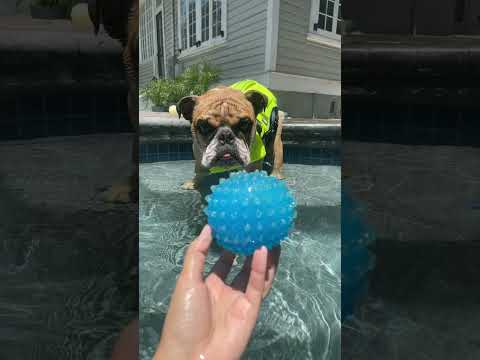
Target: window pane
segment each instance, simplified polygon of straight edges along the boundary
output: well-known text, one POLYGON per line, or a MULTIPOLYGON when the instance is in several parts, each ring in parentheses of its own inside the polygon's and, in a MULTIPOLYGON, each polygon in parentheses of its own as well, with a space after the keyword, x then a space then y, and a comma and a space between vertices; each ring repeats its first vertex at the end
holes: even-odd
POLYGON ((189 26, 189 45, 190 47, 194 46, 197 40, 196 39, 196 9, 195 0, 189 0, 188 24, 189 26))
POLYGON ((342 17, 341 13, 342 9, 341 3, 340 2, 338 9, 338 18, 341 19, 342 17))
POLYGON ((318 28, 321 29, 325 29, 325 15, 319 15, 318 22, 318 28))
POLYGON ((338 20, 337 23, 337 28, 336 33, 339 35, 341 35, 342 31, 342 23, 343 25, 342 21, 338 20))
POLYGON ((334 2, 330 1, 328 2, 327 13, 328 15, 333 16, 334 12, 334 2))
POLYGON ((202 0, 201 4, 202 14, 202 41, 207 41, 209 38, 209 0, 202 0))
POLYGON ((327 0, 320 0, 320 7, 319 11, 322 13, 326 13, 326 10, 327 0))
POLYGON ((158 7, 162 5, 162 0, 156 0, 156 6, 158 7))
POLYGON ((180 26, 182 33, 182 50, 187 48, 187 0, 181 0, 180 3, 180 26))
POLYGON ((212 1, 212 38, 214 38, 220 36, 221 26, 221 19, 222 15, 221 13, 222 1, 216 0, 212 1))
POLYGON ((326 30, 331 32, 333 27, 333 18, 329 17, 327 17, 326 26, 326 30))

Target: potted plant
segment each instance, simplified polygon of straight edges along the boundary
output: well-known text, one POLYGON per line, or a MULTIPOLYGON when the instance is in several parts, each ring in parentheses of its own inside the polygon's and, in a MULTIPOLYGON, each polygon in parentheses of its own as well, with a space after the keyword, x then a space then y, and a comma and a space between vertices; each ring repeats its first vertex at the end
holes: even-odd
POLYGON ((67 18, 67 15, 71 6, 71 1, 65 0, 34 0, 31 5, 30 9, 32 18, 39 19, 63 19, 67 18))
POLYGON ((164 112, 168 111, 168 107, 172 104, 170 103, 175 102, 176 95, 179 91, 179 85, 178 81, 170 79, 162 79, 160 80, 152 80, 146 88, 142 91, 142 95, 152 104, 152 111, 159 112, 164 112))
POLYGON ((167 112, 170 105, 176 104, 182 97, 195 94, 199 95, 207 91, 210 86, 218 80, 220 73, 219 69, 210 65, 204 63, 200 65, 194 65, 188 68, 179 76, 175 79, 168 79, 152 80, 147 87, 141 91, 141 95, 146 98, 148 102, 152 104, 152 111, 159 112, 167 112))

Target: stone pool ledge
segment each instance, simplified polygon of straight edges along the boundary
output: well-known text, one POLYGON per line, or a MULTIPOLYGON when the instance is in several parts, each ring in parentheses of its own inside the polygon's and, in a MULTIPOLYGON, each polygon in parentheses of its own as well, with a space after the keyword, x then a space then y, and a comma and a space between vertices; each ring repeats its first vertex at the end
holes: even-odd
MULTIPOLYGON (((287 118, 284 125, 282 137, 285 144, 291 146, 327 147, 339 147, 341 142, 341 119, 309 119, 287 118)), ((185 119, 177 117, 165 112, 152 112, 142 111, 140 114, 140 142, 145 143, 153 143, 157 142, 168 143, 178 143, 191 142, 190 123, 185 119)))

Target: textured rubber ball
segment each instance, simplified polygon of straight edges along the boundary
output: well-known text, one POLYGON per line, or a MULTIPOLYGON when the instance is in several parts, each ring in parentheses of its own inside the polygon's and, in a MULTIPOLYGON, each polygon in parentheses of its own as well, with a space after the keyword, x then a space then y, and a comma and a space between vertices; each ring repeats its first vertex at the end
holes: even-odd
POLYGON ((231 173, 229 179, 222 179, 218 185, 212 187, 212 194, 206 198, 208 204, 204 211, 207 215, 209 224, 213 231, 213 236, 221 246, 234 253, 244 255, 250 255, 257 249, 264 245, 269 249, 276 246, 287 237, 296 216, 296 206, 294 198, 284 182, 268 175, 263 171, 248 173, 243 171, 231 173))

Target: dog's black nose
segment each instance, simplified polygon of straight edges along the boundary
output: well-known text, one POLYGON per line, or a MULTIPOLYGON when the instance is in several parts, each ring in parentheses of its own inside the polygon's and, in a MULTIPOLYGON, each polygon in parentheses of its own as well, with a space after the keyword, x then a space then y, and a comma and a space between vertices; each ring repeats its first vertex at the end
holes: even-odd
POLYGON ((219 129, 218 137, 218 141, 223 145, 228 144, 228 145, 232 145, 235 139, 234 140, 234 135, 231 129, 224 127, 226 128, 219 129))

